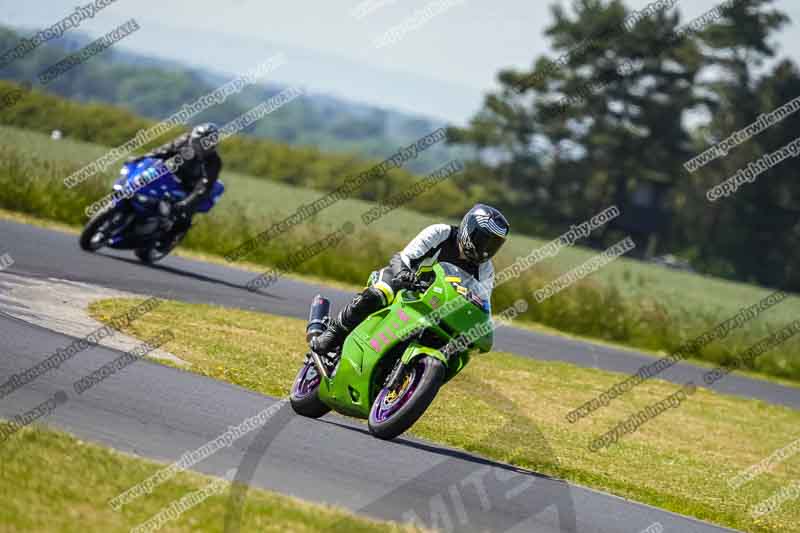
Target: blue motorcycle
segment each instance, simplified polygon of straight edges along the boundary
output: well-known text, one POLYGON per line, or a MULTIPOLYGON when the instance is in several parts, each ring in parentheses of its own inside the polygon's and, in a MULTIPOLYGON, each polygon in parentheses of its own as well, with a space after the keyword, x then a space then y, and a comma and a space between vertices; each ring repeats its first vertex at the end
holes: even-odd
MULTIPOLYGON (((80 237, 80 245, 83 250, 94 252, 104 247, 132 250, 141 261, 149 264, 163 259, 178 245, 188 232, 188 228, 177 229, 171 206, 187 196, 180 181, 161 160, 147 158, 135 163, 126 163, 121 170, 121 175, 113 185, 113 191, 106 205, 91 217, 80 237)), ((224 192, 224 185, 219 180, 213 186, 210 196, 198 206, 196 212, 203 213, 210 211, 224 192)))

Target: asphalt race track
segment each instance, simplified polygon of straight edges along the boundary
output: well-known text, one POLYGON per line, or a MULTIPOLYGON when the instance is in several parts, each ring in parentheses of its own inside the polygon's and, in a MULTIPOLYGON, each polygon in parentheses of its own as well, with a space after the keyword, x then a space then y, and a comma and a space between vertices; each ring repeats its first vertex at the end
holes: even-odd
MULTIPOLYGON (((196 303, 205 303, 302 318, 307 318, 309 305, 314 295, 321 293, 331 299, 335 310, 348 302, 352 295, 340 290, 283 279, 260 293, 253 293, 245 288, 246 283, 256 275, 252 272, 172 256, 152 267, 142 265, 130 252, 102 251, 95 255, 82 252, 77 245, 77 237, 68 234, 0 220, 0 243, 13 257, 15 264, 8 271, 31 277, 51 277, 88 283, 143 294, 196 303)), ((654 363, 654 358, 631 350, 614 348, 521 329, 501 327, 496 334, 495 349, 543 360, 559 360, 582 366, 633 374, 643 365, 654 363)), ((711 387, 720 392, 800 409, 800 389, 782 386, 765 381, 743 377, 733 374, 711 387)), ((707 369, 682 362, 661 373, 658 377, 681 385, 693 380, 698 386, 704 386, 702 376, 707 369)))
MULTIPOLYGON (((658 521, 666 531, 707 532, 725 529, 500 464, 472 455, 414 439, 400 438, 388 443, 370 437, 360 423, 330 414, 318 422, 291 415, 286 405, 264 427, 270 441, 253 465, 252 484, 311 500, 340 505, 379 518, 402 520, 417 515, 427 524, 462 531, 521 531, 639 532, 658 521)), ((170 463, 277 401, 229 384, 147 361, 139 361, 78 396, 73 390, 72 383, 119 356, 121 352, 94 346, 0 400, 0 416, 7 417, 27 411, 63 389, 69 399, 48 416, 46 423, 68 430, 82 438, 170 463)), ((304 318, 309 300, 320 290, 340 306, 349 296, 342 292, 286 280, 280 281, 264 294, 254 294, 243 288, 253 273, 179 258, 169 258, 159 267, 144 267, 129 254, 91 254, 79 251, 75 236, 0 220, 0 249, 9 252, 15 261, 9 272, 31 278, 58 278, 192 302, 210 303, 304 318)), ((506 327, 497 334, 497 348, 539 358, 568 361, 585 366, 632 372, 651 357, 506 327)), ((0 313, 0 381, 37 363, 74 339, 0 313)), ((795 389, 733 376, 721 382, 720 391, 800 408, 800 393, 795 389)), ((218 475, 240 465, 248 447, 264 435, 254 431, 199 464, 197 470, 218 475)), ((699 368, 681 364, 661 377, 681 383, 691 380, 701 384, 699 368)), ((4 291, 0 272, 0 301, 4 291)))

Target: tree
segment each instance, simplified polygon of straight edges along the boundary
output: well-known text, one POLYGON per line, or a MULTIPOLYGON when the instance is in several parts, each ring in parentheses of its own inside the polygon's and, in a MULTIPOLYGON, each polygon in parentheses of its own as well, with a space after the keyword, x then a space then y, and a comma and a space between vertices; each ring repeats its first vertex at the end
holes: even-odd
POLYGON ((739 0, 724 2, 698 19, 684 23, 677 10, 669 6, 654 12, 632 14, 620 1, 578 0, 569 11, 558 5, 552 7, 553 22, 546 30, 555 55, 536 58, 530 70, 504 69, 497 76, 500 88, 486 97, 484 105, 465 128, 451 130, 454 142, 475 147, 483 156, 470 168, 508 189, 507 204, 514 212, 527 214, 528 225, 555 234, 616 202, 624 210, 617 227, 637 238, 638 249, 662 250, 685 255, 707 272, 770 284, 797 278, 793 264, 798 236, 794 159, 769 172, 734 198, 713 204, 706 200, 706 191, 754 159, 790 141, 798 119, 793 116, 727 157, 690 174, 683 164, 709 147, 709 140, 718 141, 800 94, 795 66, 787 61, 759 76, 755 70, 776 53, 768 38, 788 20, 782 13, 770 9, 771 0, 739 0))

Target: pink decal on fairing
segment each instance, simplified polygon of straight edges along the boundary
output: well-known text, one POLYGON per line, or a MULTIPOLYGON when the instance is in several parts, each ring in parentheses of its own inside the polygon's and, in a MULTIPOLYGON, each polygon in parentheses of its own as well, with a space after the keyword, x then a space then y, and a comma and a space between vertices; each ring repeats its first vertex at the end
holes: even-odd
MULTIPOLYGON (((388 327, 386 327, 384 331, 379 333, 369 341, 371 346, 376 352, 380 350, 382 343, 388 345, 390 341, 387 335, 395 340, 399 340, 393 330, 401 330, 404 324, 397 322, 390 322, 388 327)), ((404 322, 408 322, 410 320, 410 316, 402 310, 398 310, 397 314, 399 319, 404 322)))

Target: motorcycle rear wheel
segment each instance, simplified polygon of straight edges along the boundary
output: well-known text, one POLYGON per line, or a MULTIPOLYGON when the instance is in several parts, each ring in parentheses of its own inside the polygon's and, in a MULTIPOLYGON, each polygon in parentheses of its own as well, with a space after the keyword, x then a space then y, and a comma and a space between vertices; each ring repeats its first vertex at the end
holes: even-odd
POLYGON ((178 246, 185 236, 187 232, 184 231, 172 238, 172 241, 168 247, 164 248, 159 248, 155 246, 151 246, 144 248, 138 248, 134 250, 134 253, 139 260, 146 264, 152 264, 165 258, 178 246))
POLYGON ((371 408, 368 423, 370 433, 375 437, 386 440, 392 439, 409 429, 425 412, 436 396, 445 376, 445 365, 436 358, 426 356, 414 360, 401 378, 399 385, 392 390, 385 387, 380 390, 371 408))
POLYGON ((294 382, 290 395, 290 402, 293 409, 299 415, 311 418, 318 418, 328 413, 331 409, 319 399, 318 392, 322 377, 318 374, 316 367, 313 362, 307 361, 300 370, 294 382))

